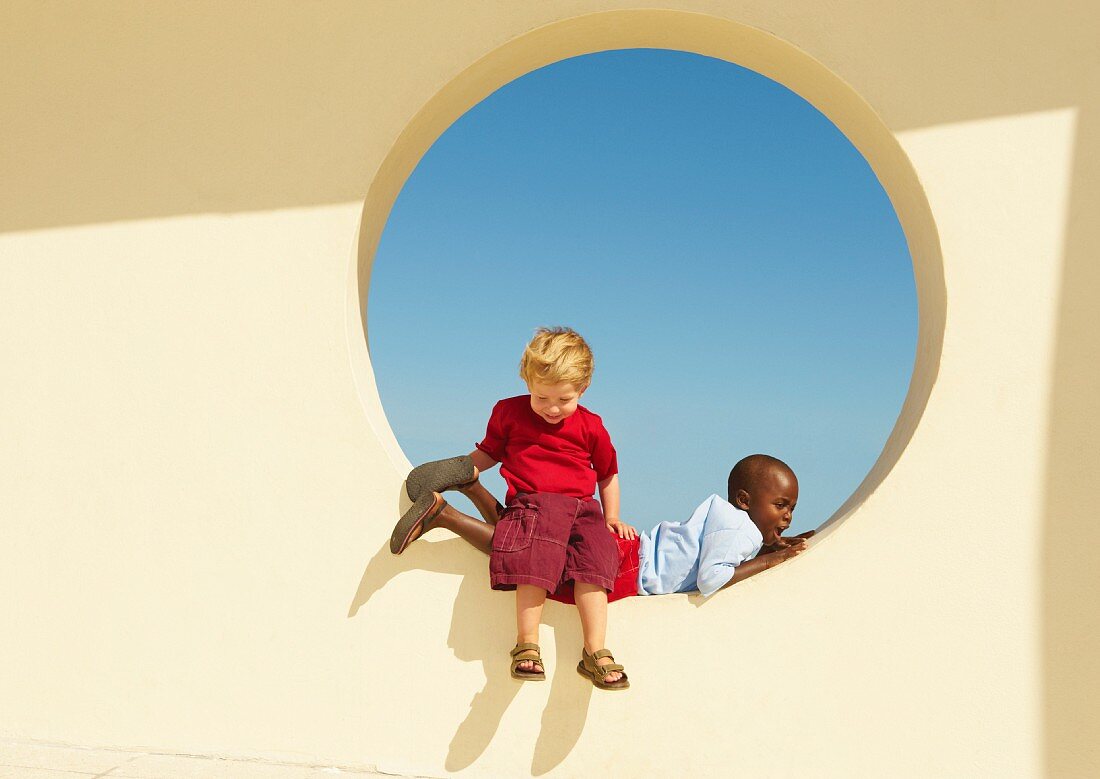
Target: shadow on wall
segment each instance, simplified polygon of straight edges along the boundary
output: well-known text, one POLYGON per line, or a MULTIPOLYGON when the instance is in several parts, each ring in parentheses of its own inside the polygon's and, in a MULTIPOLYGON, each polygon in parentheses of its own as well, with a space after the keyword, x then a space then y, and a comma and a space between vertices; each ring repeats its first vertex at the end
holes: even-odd
MULTIPOLYGON (((390 554, 387 541, 368 563, 348 612, 351 619, 394 577, 411 568, 462 576, 446 642, 461 662, 481 662, 486 686, 474 695, 466 718, 456 726, 444 764, 448 771, 459 771, 473 764, 491 743, 505 714, 523 684, 509 677, 509 657, 503 648, 510 639, 509 629, 487 630, 486 625, 511 625, 514 618, 514 599, 511 593, 494 592, 489 588, 487 559, 460 539, 411 546, 400 558, 390 554)), ((542 623, 553 630, 555 642, 554 658, 547 658, 552 669, 549 696, 532 756, 531 773, 541 776, 561 763, 576 746, 584 729, 593 687, 568 671, 576 664, 582 641, 579 622, 574 607, 548 601, 542 623)))
MULTIPOLYGON (((517 9, 510 27, 497 3, 432 4, 429 24, 400 4, 332 0, 322 6, 275 0, 258 9, 250 3, 66 4, 7 2, 0 9, 0 50, 5 52, 5 75, 0 80, 5 142, 0 148, 0 232, 198 213, 266 210, 353 201, 364 197, 375 167, 425 100, 458 74, 447 66, 457 50, 471 63, 516 35, 563 16, 555 3, 517 9)), ((1063 107, 1078 102, 1077 82, 1063 77, 1094 61, 1095 15, 1086 3, 1056 2, 1040 13, 1030 2, 999 7, 934 0, 922 14, 868 14, 862 2, 830 7, 830 33, 822 37, 817 14, 790 15, 781 7, 756 9, 736 19, 797 43, 804 38, 818 43, 809 53, 829 65, 867 99, 895 131, 978 118, 1063 107)))
POLYGON ((1094 213, 1100 198, 1100 153, 1095 142, 1100 104, 1079 112, 1058 320, 1049 419, 1047 472, 1042 533, 1044 694, 1045 764, 1050 776, 1084 776, 1085 767, 1100 767, 1100 742, 1095 738, 1100 721, 1097 705, 1100 693, 1100 581, 1095 550, 1100 549, 1100 524, 1093 515, 1100 504, 1100 447, 1100 343, 1096 312, 1100 310, 1100 231, 1094 213))

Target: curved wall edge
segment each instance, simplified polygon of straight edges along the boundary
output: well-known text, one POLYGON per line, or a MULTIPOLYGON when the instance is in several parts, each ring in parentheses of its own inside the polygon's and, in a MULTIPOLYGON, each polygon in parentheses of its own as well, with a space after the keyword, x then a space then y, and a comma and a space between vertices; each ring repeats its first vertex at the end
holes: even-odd
MULTIPOLYGON (((668 48, 717 58, 751 69, 783 85, 810 102, 841 130, 870 164, 891 200, 907 239, 913 264, 918 300, 918 338, 913 374, 898 418, 880 454, 860 485, 818 530, 822 539, 876 490, 895 465, 918 426, 936 381, 946 319, 947 298, 939 240, 932 214, 917 175, 900 144, 873 108, 839 77, 796 46, 762 30, 706 14, 676 10, 634 9, 579 15, 539 27, 510 40, 466 67, 429 99, 398 136, 376 172, 365 199, 359 237, 359 256, 353 299, 360 313, 359 326, 367 339, 366 313, 371 266, 385 223, 402 187, 428 149, 459 117, 502 86, 529 72, 564 59, 605 50, 636 48, 668 48)), ((363 406, 374 427, 380 430, 394 463, 407 463, 390 429, 373 381, 361 381, 363 406)), ((369 350, 352 348, 356 376, 369 374, 369 350)), ((359 335, 351 331, 349 338, 353 344, 359 335)))

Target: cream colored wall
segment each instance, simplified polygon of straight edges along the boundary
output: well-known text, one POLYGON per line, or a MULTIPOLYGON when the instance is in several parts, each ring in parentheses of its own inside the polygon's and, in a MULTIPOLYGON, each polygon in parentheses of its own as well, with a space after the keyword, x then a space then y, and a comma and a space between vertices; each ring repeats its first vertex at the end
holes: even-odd
POLYGON ((1100 379, 1097 115, 1100 80, 1094 42, 1100 14, 1083 4, 658 2, 561 2, 166 4, 6 3, 0 21, 0 482, 5 543, 0 548, 0 737, 79 744, 368 765, 410 774, 692 775, 710 769, 785 776, 1084 776, 1099 771, 1097 523, 1100 379), (702 604, 695 598, 634 599, 614 606, 610 642, 635 679, 628 695, 595 695, 573 673, 580 633, 571 610, 552 605, 544 635, 552 683, 519 687, 506 677, 511 601, 487 590, 484 560, 457 540, 439 539, 393 559, 384 544, 400 509, 404 461, 377 402, 361 320, 374 244, 403 179, 448 123, 502 82, 572 53, 648 44, 724 56, 786 83, 827 113, 866 155, 891 195, 911 244, 920 300, 921 338, 913 386, 897 430, 867 481, 808 554, 702 604))

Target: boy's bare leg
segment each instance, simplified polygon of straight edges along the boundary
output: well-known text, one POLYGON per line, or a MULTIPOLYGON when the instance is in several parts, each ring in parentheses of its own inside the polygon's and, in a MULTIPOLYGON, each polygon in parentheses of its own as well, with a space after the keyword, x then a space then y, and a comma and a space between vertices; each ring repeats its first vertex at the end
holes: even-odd
MULTIPOLYGON (((585 649, 590 654, 605 648, 608 600, 606 591, 598 585, 574 582, 574 596, 580 616, 585 649)), ((619 671, 613 671, 604 676, 604 683, 611 683, 619 680, 623 676, 619 671)), ((607 665, 613 662, 610 657, 603 657, 596 661, 596 665, 607 665)))
MULTIPOLYGON (((524 643, 539 643, 539 630, 543 608, 547 594, 546 590, 533 585, 523 584, 518 584, 516 590, 517 644, 524 643)), ((545 670, 540 663, 533 661, 521 661, 516 668, 525 671, 540 671, 545 670)))
POLYGON ((494 532, 493 526, 460 512, 448 503, 437 516, 431 520, 430 525, 425 527, 424 532, 437 527, 446 529, 461 537, 473 546, 486 554, 490 554, 494 532))
POLYGON ((480 521, 459 511, 449 504, 443 510, 432 522, 432 527, 442 527, 456 534, 484 553, 490 555, 495 526, 504 510, 500 504, 477 479, 479 473, 475 467, 475 481, 459 489, 475 506, 485 521, 480 521))
POLYGON ((449 504, 425 526, 424 531, 438 527, 451 531, 485 554, 490 554, 495 525, 504 509, 499 503, 478 480, 481 471, 475 466, 474 472, 475 476, 474 481, 457 489, 473 503, 485 521, 480 521, 459 511, 449 504))
POLYGON ((469 499, 487 523, 494 526, 499 520, 500 516, 503 511, 503 507, 479 481, 475 481, 458 490, 469 499))

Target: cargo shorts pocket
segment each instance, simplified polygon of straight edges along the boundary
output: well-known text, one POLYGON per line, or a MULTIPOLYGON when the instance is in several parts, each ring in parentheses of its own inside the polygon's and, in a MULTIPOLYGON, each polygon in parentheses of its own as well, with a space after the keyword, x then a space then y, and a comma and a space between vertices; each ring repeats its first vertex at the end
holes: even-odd
POLYGON ((511 511, 507 511, 497 524, 493 535, 492 548, 494 552, 514 552, 526 549, 531 545, 535 526, 538 518, 538 509, 520 508, 511 511))

